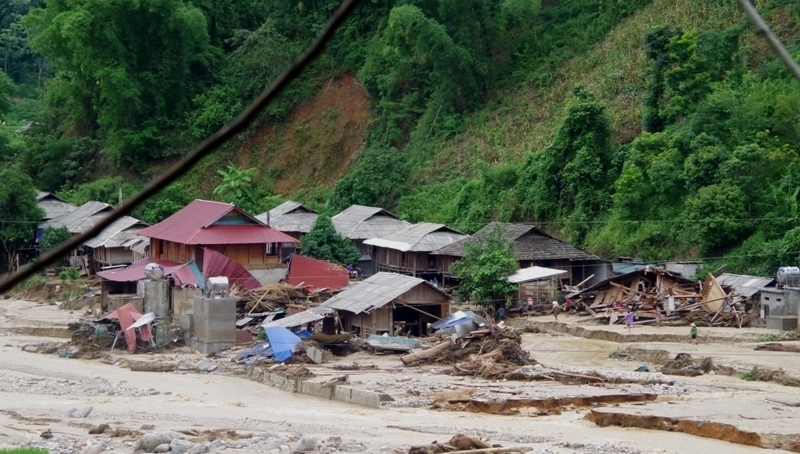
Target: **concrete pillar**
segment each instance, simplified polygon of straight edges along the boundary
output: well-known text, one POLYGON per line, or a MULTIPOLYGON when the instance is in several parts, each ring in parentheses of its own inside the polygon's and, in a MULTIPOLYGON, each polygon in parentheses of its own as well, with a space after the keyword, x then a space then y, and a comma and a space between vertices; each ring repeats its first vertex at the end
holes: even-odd
POLYGON ((193 300, 193 322, 194 328, 193 347, 201 353, 206 354, 213 352, 218 352, 236 343, 236 308, 237 298, 207 298, 203 296, 195 296, 193 300))
POLYGON ((153 312, 157 318, 166 318, 169 314, 169 306, 168 281, 165 279, 152 280, 154 279, 146 279, 141 281, 143 288, 144 308, 145 312, 153 312))

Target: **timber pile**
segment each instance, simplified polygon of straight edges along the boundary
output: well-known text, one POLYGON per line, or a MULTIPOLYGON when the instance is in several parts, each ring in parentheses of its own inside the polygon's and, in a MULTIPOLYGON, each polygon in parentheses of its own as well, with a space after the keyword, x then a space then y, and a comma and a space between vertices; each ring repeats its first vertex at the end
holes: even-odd
POLYGON ((245 311, 249 313, 271 312, 280 307, 294 306, 301 311, 311 307, 317 306, 331 297, 335 293, 326 288, 318 289, 310 292, 302 285, 296 286, 284 283, 277 283, 250 290, 243 290, 234 284, 230 290, 230 294, 240 298, 245 301, 245 311))
POLYGON ((495 325, 490 323, 490 327, 473 331, 468 335, 454 341, 449 337, 434 346, 419 352, 415 352, 399 357, 405 366, 413 366, 425 363, 432 363, 452 365, 454 367, 447 373, 463 376, 478 376, 488 379, 512 379, 529 380, 526 376, 519 371, 521 366, 537 364, 536 360, 531 360, 527 351, 523 350, 521 346, 521 335, 517 330, 503 325, 495 325))
POLYGON ((699 326, 732 326, 745 327, 758 318, 758 313, 745 311, 744 302, 747 298, 723 288, 713 275, 709 275, 704 283, 695 282, 683 278, 679 275, 657 269, 645 269, 607 280, 585 290, 570 294, 573 306, 587 316, 579 321, 593 320, 609 324, 624 324, 624 314, 629 311, 633 312, 636 320, 633 325, 646 324, 654 324, 659 321, 656 315, 656 307, 660 310, 661 317, 660 321, 668 325, 687 325, 693 322, 699 326))

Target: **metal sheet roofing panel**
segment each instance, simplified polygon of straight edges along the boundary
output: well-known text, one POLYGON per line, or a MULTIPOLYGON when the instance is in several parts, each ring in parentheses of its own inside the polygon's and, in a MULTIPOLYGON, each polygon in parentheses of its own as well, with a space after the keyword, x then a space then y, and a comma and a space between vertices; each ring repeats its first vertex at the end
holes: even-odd
POLYGON ((151 263, 156 263, 160 265, 164 268, 164 276, 170 276, 177 277, 175 284, 180 287, 186 286, 198 288, 202 287, 201 283, 202 279, 198 279, 197 273, 192 270, 191 265, 197 266, 192 262, 182 264, 174 261, 151 258, 146 258, 127 266, 129 267, 98 272, 98 276, 104 279, 117 282, 135 282, 139 280, 145 279, 145 266, 151 263))
POLYGON ((419 285, 427 285, 449 298, 451 297, 437 287, 422 279, 394 273, 380 272, 359 283, 351 286, 324 302, 321 306, 339 310, 345 310, 356 314, 384 306, 409 290, 419 285))
POLYGON ((328 288, 333 291, 337 291, 349 285, 350 284, 348 271, 344 267, 325 261, 315 259, 297 254, 293 254, 289 266, 288 274, 286 282, 292 285, 298 285, 303 284, 313 290, 317 289, 328 288))
POLYGON ((278 320, 269 321, 262 324, 263 327, 278 326, 289 328, 305 325, 305 324, 317 321, 334 312, 334 310, 326 307, 318 306, 299 313, 288 316, 278 320))
POLYGON ((409 226, 402 230, 377 238, 368 239, 363 243, 371 245, 403 251, 424 252, 430 252, 467 237, 459 232, 442 224, 426 223, 419 223, 409 226))
POLYGON ((89 247, 94 248, 103 246, 110 247, 117 247, 122 245, 126 241, 134 237, 136 232, 147 226, 144 222, 129 216, 124 216, 117 220, 101 231, 98 235, 83 244, 89 247), (129 235, 116 238, 121 232, 129 232, 129 235), (116 237, 113 245, 107 244, 116 237))
POLYGON ((566 271, 562 270, 533 266, 534 267, 522 268, 507 278, 512 283, 516 283, 527 282, 550 277, 566 273, 566 271))
POLYGON ((55 199, 48 198, 44 199, 39 199, 38 206, 45 211, 44 220, 49 220, 76 210, 78 207, 69 203, 55 199))
POLYGON ((144 236, 178 243, 200 245, 245 244, 285 242, 298 242, 293 238, 270 228, 231 204, 202 200, 196 200, 161 222, 138 232, 144 236), (234 211, 235 216, 225 216, 234 211))
POLYGON ((737 294, 750 298, 761 290, 761 289, 770 285, 774 282, 774 278, 725 273, 716 278, 718 283, 723 286, 732 287, 737 294))
POLYGON ((90 201, 70 212, 46 221, 39 226, 44 229, 48 227, 55 228, 65 227, 73 234, 79 234, 93 226, 100 218, 99 214, 104 216, 113 211, 113 207, 105 203, 94 201, 90 201))
POLYGON ((353 205, 332 218, 333 225, 339 233, 348 238, 356 240, 363 240, 373 238, 377 238, 406 228, 411 225, 407 222, 400 219, 393 214, 381 208, 357 205, 353 205))

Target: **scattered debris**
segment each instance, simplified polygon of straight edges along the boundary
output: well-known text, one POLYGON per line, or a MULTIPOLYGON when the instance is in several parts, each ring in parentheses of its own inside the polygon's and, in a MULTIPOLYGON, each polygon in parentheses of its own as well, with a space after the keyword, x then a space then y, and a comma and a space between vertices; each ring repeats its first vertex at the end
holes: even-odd
POLYGON ((772 351, 789 352, 800 353, 800 345, 786 345, 779 343, 768 343, 755 346, 754 350, 767 351, 772 351))
POLYGON ((439 443, 435 441, 426 446, 413 446, 409 449, 408 454, 429 454, 450 453, 454 454, 489 453, 523 453, 533 450, 533 448, 523 447, 502 447, 498 445, 493 446, 478 438, 466 436, 462 434, 458 434, 445 443, 439 443))

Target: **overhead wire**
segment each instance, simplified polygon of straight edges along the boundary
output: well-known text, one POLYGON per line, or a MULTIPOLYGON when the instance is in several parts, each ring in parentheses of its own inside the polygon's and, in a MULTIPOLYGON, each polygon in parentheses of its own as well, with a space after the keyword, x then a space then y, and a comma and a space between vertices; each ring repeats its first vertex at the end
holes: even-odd
POLYGON ((244 130, 271 101, 312 62, 316 59, 335 32, 358 4, 358 0, 345 0, 330 18, 325 27, 307 49, 289 65, 287 69, 245 109, 230 123, 206 139, 182 159, 126 201, 118 208, 81 235, 76 236, 43 256, 37 261, 23 267, 0 283, 0 294, 9 290, 17 284, 94 237, 116 220, 129 213, 147 199, 154 195, 191 169, 198 161, 244 130))

